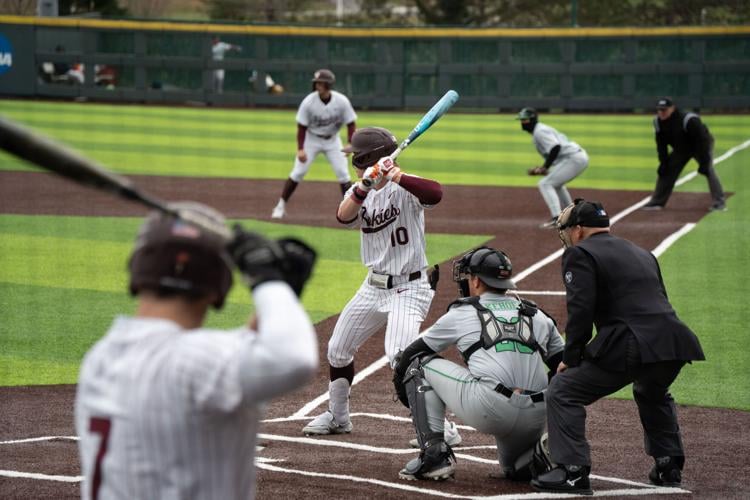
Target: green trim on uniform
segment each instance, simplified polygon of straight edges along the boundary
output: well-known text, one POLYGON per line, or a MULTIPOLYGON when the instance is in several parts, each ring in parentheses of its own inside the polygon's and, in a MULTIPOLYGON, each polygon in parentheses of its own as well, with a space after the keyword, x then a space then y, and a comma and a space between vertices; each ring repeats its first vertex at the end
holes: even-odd
POLYGON ((711 26, 655 27, 589 28, 436 28, 422 27, 418 28, 382 27, 319 27, 311 26, 219 24, 188 22, 145 21, 46 17, 0 15, 0 24, 7 24, 83 28, 97 28, 127 30, 173 31, 200 32, 215 34, 231 34, 289 36, 349 37, 360 38, 532 38, 555 37, 571 38, 592 37, 679 36, 689 36, 742 35, 750 34, 750 26, 711 26))
POLYGON ((473 383, 479 381, 473 378, 469 379, 458 379, 440 371, 426 365, 422 367, 427 370, 431 371, 437 374, 454 381, 462 383, 473 383))

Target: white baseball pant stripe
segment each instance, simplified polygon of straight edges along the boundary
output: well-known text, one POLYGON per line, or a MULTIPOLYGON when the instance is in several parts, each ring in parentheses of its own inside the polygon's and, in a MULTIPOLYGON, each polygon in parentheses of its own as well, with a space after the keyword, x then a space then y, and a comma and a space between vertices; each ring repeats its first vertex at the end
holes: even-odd
POLYGON ((430 288, 424 272, 420 279, 398 285, 390 289, 382 289, 372 286, 365 280, 355 295, 347 304, 339 317, 328 345, 328 361, 331 366, 338 368, 346 366, 353 362, 355 354, 361 345, 379 329, 386 325, 385 340, 385 353, 392 367, 395 355, 411 343, 418 335, 422 324, 428 312, 434 293, 430 288))
POLYGON ((543 198, 549 209, 552 217, 558 216, 563 208, 572 203, 572 198, 565 185, 576 177, 587 168, 589 161, 587 153, 583 150, 577 153, 560 159, 554 163, 548 174, 539 181, 538 186, 543 198))
POLYGON ((343 148, 341 140, 338 134, 334 134, 330 139, 325 139, 308 132, 307 131, 303 148, 307 155, 307 162, 302 163, 295 155, 294 166, 289 176, 296 183, 300 183, 309 170, 311 165, 318 154, 323 153, 326 157, 339 183, 343 183, 350 182, 350 177, 346 155, 340 150, 343 148))

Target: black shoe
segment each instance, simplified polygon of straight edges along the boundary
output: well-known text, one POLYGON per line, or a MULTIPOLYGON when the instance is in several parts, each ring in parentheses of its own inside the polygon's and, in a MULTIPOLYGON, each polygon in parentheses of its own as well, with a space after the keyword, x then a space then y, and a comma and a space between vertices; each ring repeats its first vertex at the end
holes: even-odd
POLYGON ((440 441, 424 449, 418 457, 409 461, 399 473, 399 478, 406 480, 433 480, 440 481, 448 479, 454 475, 455 469, 455 456, 451 448, 444 441, 440 441))
POLYGON ((573 493, 585 495, 593 495, 589 479, 590 466, 577 465, 559 465, 551 470, 540 475, 531 481, 532 487, 537 491, 557 493, 573 493))
POLYGON ((726 211, 727 209, 726 204, 723 202, 715 202, 707 209, 711 212, 716 211, 726 211))
POLYGON ((666 456, 664 457, 655 457, 655 464, 649 474, 649 479, 651 483, 658 486, 677 487, 681 487, 681 472, 684 462, 684 457, 672 457, 666 456))
POLYGON ((642 210, 647 211, 658 211, 664 209, 663 205, 657 204, 648 203, 642 207, 642 210))

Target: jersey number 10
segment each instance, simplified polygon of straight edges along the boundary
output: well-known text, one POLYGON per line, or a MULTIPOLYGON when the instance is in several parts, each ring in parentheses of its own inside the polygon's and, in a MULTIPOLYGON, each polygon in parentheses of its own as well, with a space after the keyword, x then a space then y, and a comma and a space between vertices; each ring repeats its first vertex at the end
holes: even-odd
POLYGON ((398 227, 392 232, 391 237, 391 246, 394 247, 398 244, 399 245, 404 245, 408 244, 409 240, 407 229, 403 227, 398 227))

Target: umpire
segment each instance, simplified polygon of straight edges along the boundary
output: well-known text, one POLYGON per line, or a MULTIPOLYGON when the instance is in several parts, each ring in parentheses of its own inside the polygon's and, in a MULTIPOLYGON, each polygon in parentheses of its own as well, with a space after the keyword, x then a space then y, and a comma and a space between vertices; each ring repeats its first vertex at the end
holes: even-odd
POLYGON ((668 389, 686 362, 705 359, 699 341, 693 332, 679 320, 668 299, 657 260, 651 253, 626 240, 610 235, 608 215, 600 203, 577 199, 562 212, 557 227, 565 248, 562 260, 562 274, 566 289, 568 319, 563 360, 551 381, 547 396, 549 443, 551 458, 558 466, 532 480, 532 487, 541 491, 592 494, 589 481, 590 451, 585 435, 586 406, 632 383, 634 397, 644 431, 645 452, 656 460, 648 478, 655 485, 680 486, 684 454, 675 406, 668 389), (592 329, 595 325, 597 334, 592 341, 592 329))
POLYGON ((714 138, 696 113, 680 111, 669 97, 663 97, 657 101, 657 115, 654 119, 654 128, 659 162, 657 183, 650 200, 642 209, 647 210, 661 210, 666 204, 680 174, 690 159, 695 158, 699 165, 698 172, 707 177, 709 189, 713 201, 709 211, 726 211, 725 196, 720 181, 713 166, 713 158, 714 138))

